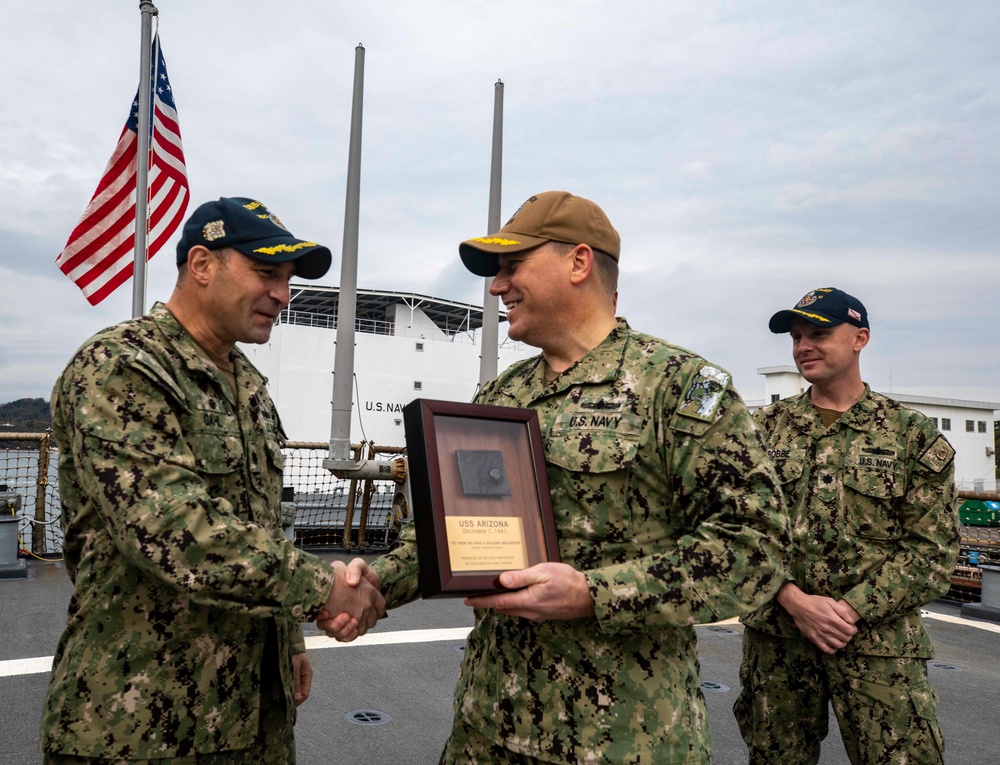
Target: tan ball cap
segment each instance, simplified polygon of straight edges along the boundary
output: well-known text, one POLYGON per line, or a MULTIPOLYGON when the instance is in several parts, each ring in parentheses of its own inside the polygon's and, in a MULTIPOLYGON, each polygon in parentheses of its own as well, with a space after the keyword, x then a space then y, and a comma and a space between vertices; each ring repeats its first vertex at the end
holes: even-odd
POLYGON ((533 196, 524 202, 496 235, 466 240, 459 245, 460 255, 465 266, 474 274, 486 277, 495 276, 499 270, 498 255, 522 252, 552 241, 570 244, 585 244, 610 256, 617 262, 620 256, 620 237, 601 208, 590 200, 562 191, 547 191, 533 196))

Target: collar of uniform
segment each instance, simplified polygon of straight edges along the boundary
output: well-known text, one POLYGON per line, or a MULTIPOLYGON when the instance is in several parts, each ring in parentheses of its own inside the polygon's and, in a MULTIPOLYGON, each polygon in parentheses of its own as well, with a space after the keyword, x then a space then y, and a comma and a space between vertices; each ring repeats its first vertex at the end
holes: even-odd
POLYGON ((867 432, 871 430, 873 421, 873 416, 876 406, 870 386, 865 382, 865 391, 861 398, 853 404, 851 408, 846 412, 842 420, 849 427, 860 432, 867 432))
MULTIPOLYGON (((627 321, 619 316, 617 325, 601 343, 587 353, 556 379, 558 390, 581 384, 602 384, 615 379, 619 374, 628 338, 631 331, 627 321)), ((544 374, 539 368, 539 375, 544 374)))
POLYGON ((205 353, 198 348, 193 337, 180 323, 163 302, 156 302, 148 314, 165 336, 173 345, 178 354, 183 357, 186 365, 190 369, 202 371, 214 375, 214 366, 205 353))
POLYGON ((504 382, 503 395, 518 400, 536 399, 562 392, 575 385, 601 383, 614 379, 618 374, 626 346, 626 342, 631 330, 625 319, 619 317, 617 325, 601 343, 576 362, 551 384, 544 382, 544 359, 542 354, 532 358, 521 368, 504 382))
MULTIPOLYGON (((865 392, 837 422, 860 432, 868 432, 872 426, 872 415, 875 405, 869 384, 865 383, 865 392)), ((822 423, 811 401, 811 385, 806 391, 798 396, 790 405, 805 430, 810 430, 817 423, 822 423)), ((820 429, 826 431, 825 426, 820 429)))

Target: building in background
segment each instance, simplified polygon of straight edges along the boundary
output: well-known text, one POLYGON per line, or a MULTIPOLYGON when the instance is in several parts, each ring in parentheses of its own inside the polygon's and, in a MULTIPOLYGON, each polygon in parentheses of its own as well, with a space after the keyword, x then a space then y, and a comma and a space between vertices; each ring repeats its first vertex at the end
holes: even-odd
MULTIPOLYGON (((480 373, 482 307, 411 293, 357 289, 354 373, 355 377, 351 431, 351 442, 373 441, 377 446, 405 446, 401 409, 415 398, 470 401, 477 390, 480 373)), ((339 288, 292 284, 292 302, 280 316, 267 344, 240 347, 268 380, 269 391, 276 404, 289 441, 330 441, 333 376, 339 295, 339 288)), ((498 370, 502 370, 517 360, 537 355, 537 349, 507 339, 503 330, 505 315, 502 311, 498 370)))
MULTIPOLYGON (((971 401, 896 393, 880 392, 886 396, 929 417, 946 437, 956 451, 956 483, 959 490, 976 491, 997 491, 995 450, 996 446, 995 427, 996 413, 1000 408, 1000 403, 971 401)), ((747 402, 751 409, 803 392, 810 386, 793 365, 758 368, 757 372, 765 377, 765 399, 761 401, 747 402)))
MULTIPOLYGON (((351 432, 351 442, 373 441, 378 446, 405 446, 401 409, 415 398, 470 401, 478 386, 481 353, 482 307, 412 293, 357 290, 355 350, 355 376, 351 432)), ((291 304, 282 312, 267 344, 240 346, 267 379, 289 440, 327 442, 330 437, 333 376, 339 288, 293 284, 291 304)), ((971 491, 997 491, 995 422, 1000 403, 921 396, 899 393, 883 394, 930 417, 956 450, 956 482, 959 489, 971 491)), ((793 365, 757 368, 765 378, 765 399, 746 402, 751 409, 806 391, 808 384, 793 365)), ((501 330, 498 369, 502 370, 517 360, 537 355, 535 348, 509 340, 501 330)), ((506 316, 501 312, 501 328, 506 316)))

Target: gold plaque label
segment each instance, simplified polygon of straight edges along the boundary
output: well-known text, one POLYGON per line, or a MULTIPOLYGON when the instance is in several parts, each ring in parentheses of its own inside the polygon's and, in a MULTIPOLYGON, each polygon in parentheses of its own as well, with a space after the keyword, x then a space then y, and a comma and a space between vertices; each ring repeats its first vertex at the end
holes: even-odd
POLYGON ((499 571, 524 569, 528 566, 526 547, 521 517, 445 516, 446 532, 452 572, 499 571))

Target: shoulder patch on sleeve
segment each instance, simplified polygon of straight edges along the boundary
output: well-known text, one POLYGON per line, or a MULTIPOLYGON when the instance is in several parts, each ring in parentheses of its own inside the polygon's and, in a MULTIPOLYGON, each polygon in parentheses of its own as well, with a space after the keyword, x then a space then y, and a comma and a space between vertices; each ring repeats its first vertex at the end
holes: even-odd
POLYGON ((712 422, 730 381, 731 377, 728 373, 714 366, 704 364, 690 382, 684 392, 678 411, 682 415, 706 422, 712 422))
POLYGON ((937 473, 941 472, 945 468, 953 461, 955 454, 955 450, 943 436, 939 436, 924 453, 920 459, 920 463, 937 473))

